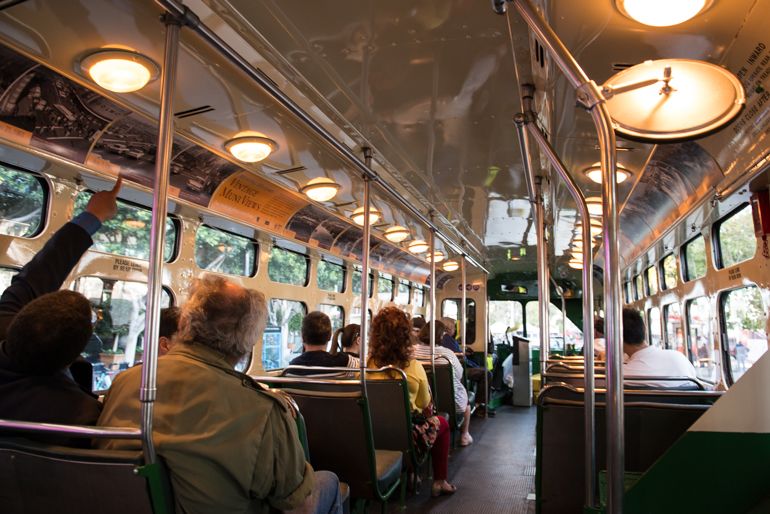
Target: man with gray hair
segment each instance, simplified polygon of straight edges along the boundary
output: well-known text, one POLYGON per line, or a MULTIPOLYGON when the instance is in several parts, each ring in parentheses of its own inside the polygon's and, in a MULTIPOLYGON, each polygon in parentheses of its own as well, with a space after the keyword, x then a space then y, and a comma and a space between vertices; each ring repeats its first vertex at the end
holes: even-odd
MULTIPOLYGON (((294 421, 284 400, 266 390, 247 375, 234 370, 234 366, 250 353, 264 331, 267 317, 266 301, 262 293, 242 287, 217 276, 209 275, 192 283, 189 292, 189 302, 182 307, 178 332, 173 337, 173 347, 158 363, 157 394, 153 419, 153 436, 157 452, 165 461, 168 468, 178 512, 240 513, 245 512, 267 513, 272 508, 282 510, 302 509, 316 513, 341 512, 339 483, 334 473, 315 472, 305 460, 294 421)), ((142 370, 136 366, 118 375, 107 394, 99 425, 138 428, 141 409, 139 397, 142 370)), ((96 440, 98 448, 123 450, 141 448, 138 440, 96 440)))

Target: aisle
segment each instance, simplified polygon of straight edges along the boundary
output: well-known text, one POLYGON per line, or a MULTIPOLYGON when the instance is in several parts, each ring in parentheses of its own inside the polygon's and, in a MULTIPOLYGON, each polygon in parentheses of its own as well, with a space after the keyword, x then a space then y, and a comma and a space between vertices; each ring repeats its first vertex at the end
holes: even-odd
MULTIPOLYGON (((527 500, 527 496, 535 493, 535 445, 536 407, 526 408, 505 406, 498 409, 496 417, 488 419, 472 418, 470 433, 474 438, 474 443, 468 447, 458 448, 450 453, 449 481, 459 489, 454 495, 431 499, 429 482, 423 483, 419 496, 408 493, 406 506, 409 513, 454 514, 535 514, 535 500, 527 500)), ((398 500, 395 496, 389 504, 389 514, 404 512, 398 509, 398 500)), ((379 512, 380 505, 374 501, 369 512, 379 512)))

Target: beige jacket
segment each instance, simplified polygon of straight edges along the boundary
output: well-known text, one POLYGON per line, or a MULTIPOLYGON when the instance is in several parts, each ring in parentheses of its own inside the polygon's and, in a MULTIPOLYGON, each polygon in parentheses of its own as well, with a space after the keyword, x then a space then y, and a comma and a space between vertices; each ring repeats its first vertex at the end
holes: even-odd
MULTIPOLYGON (((177 513, 268 513, 270 506, 286 511, 298 507, 311 492, 314 485, 313 469, 306 463, 293 418, 283 400, 263 389, 246 375, 236 372, 222 354, 200 344, 188 345, 178 344, 158 362, 157 397, 153 419, 153 437, 157 453, 167 464, 174 493, 177 513)), ((141 407, 139 397, 141 365, 118 375, 106 396, 104 409, 98 423, 102 426, 139 428, 141 407)), ((141 449, 139 440, 96 440, 97 447, 105 449, 141 449)))

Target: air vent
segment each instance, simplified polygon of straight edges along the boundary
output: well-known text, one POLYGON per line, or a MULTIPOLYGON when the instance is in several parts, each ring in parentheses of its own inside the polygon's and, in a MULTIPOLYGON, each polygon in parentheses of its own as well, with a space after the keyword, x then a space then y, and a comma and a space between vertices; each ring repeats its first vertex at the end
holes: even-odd
POLYGON ((535 39, 535 60, 539 63, 541 68, 545 67, 545 53, 544 49, 537 39, 535 39))
POLYGON ((176 117, 181 119, 209 112, 216 110, 209 105, 205 105, 207 106, 203 106, 176 113, 175 114, 176 117))
POLYGON ((616 72, 618 72, 623 71, 636 65, 637 64, 631 63, 613 63, 612 66, 612 70, 616 72))

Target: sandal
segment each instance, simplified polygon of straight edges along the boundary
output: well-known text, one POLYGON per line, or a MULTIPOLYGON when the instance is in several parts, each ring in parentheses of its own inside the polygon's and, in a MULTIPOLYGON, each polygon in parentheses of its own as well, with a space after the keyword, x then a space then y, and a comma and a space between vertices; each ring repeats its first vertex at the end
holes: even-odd
POLYGON ((457 489, 456 486, 449 484, 445 482, 445 484, 449 486, 449 489, 445 489, 442 484, 433 483, 431 489, 431 497, 435 498, 440 496, 447 495, 451 495, 455 493, 457 489))

